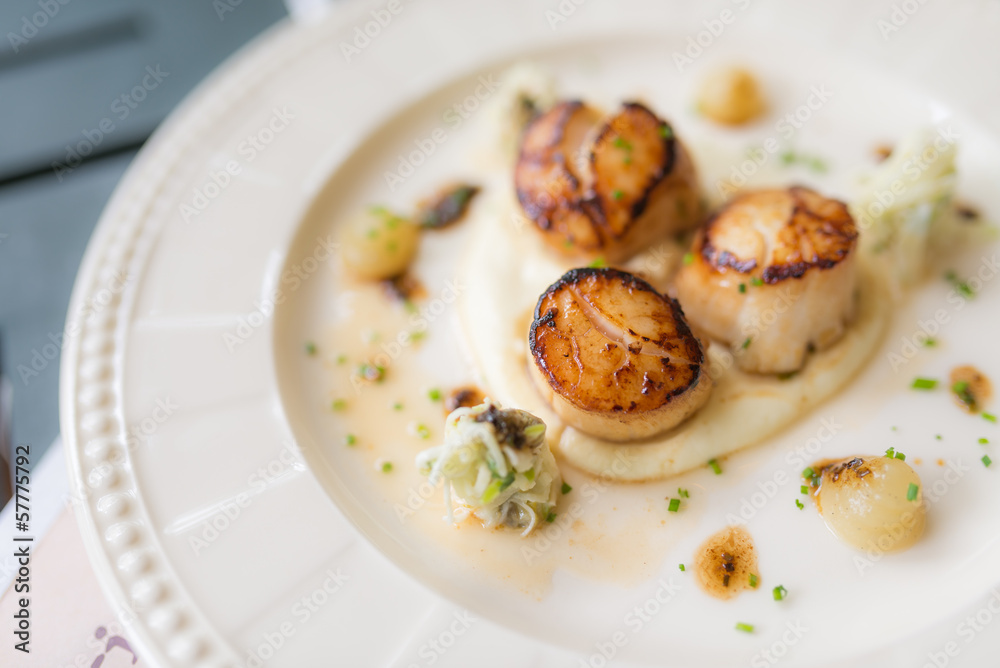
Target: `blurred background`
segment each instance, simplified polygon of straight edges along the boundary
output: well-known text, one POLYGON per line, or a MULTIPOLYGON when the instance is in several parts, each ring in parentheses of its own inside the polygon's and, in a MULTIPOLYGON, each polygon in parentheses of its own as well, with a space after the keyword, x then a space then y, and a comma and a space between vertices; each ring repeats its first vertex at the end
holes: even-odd
MULTIPOLYGON (((58 392, 61 339, 72 285, 88 239, 112 191, 141 146, 170 111, 220 62, 287 14, 315 12, 322 3, 267 0, 4 0, 0 5, 0 273, 0 366, 4 379, 0 394, 0 452, 8 453, 12 444, 30 444, 33 461, 37 461, 59 433, 58 392)), ((9 492, 0 488, 0 507, 9 492)))

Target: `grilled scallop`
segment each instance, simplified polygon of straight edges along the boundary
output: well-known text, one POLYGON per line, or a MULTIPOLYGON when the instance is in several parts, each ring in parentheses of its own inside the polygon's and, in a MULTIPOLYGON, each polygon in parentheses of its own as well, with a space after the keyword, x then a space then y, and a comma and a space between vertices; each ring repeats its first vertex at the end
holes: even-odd
POLYGON ((602 255, 610 262, 622 261, 668 234, 692 228, 700 222, 701 209, 694 165, 670 125, 640 103, 626 103, 615 116, 603 120, 595 109, 578 101, 565 101, 536 118, 525 132, 515 172, 515 185, 521 208, 552 248, 566 255, 578 257, 602 255))
POLYGON ((822 350, 840 339, 853 315, 857 229, 845 205, 801 186, 784 189, 754 191, 735 198, 710 219, 696 236, 690 260, 680 271, 676 280, 677 295, 692 324, 713 338, 731 344, 738 364, 744 370, 762 373, 786 373, 801 369, 808 349, 822 350))
POLYGON ((650 436, 676 426, 705 403, 713 386, 706 369, 707 360, 699 340, 692 333, 677 302, 656 292, 649 284, 625 272, 612 269, 571 269, 540 296, 528 338, 532 361, 528 364, 537 386, 559 416, 569 424, 589 434, 617 442, 650 436))

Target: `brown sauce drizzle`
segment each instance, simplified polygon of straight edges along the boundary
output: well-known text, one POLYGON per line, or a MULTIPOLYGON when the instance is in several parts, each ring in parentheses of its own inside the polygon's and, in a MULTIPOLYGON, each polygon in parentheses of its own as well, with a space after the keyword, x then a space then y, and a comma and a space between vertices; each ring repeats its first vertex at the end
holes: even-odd
POLYGON ((988 378, 976 368, 970 365, 964 365, 953 369, 950 374, 950 387, 953 397, 958 405, 968 412, 973 414, 979 412, 992 396, 992 385, 988 378))
POLYGON ((732 598, 747 589, 759 588, 761 583, 754 544, 750 535, 745 529, 735 526, 730 526, 718 532, 706 540, 699 548, 695 555, 694 563, 695 579, 703 591, 711 596, 724 600, 732 598), (750 580, 752 574, 756 579, 756 587, 751 587, 750 580))
POLYGON ((472 407, 481 404, 485 399, 484 393, 478 388, 474 386, 464 386, 453 389, 444 400, 444 409, 446 413, 450 413, 456 409, 462 407, 472 407))

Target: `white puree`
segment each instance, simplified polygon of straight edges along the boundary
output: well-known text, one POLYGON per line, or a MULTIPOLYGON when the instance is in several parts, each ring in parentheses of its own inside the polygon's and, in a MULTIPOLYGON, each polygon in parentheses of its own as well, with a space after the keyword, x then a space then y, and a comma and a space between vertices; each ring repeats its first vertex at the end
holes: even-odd
MULTIPOLYGON (((617 479, 637 481, 667 478, 704 465, 709 461, 769 438, 834 394, 854 377, 875 350, 888 323, 888 307, 881 283, 862 267, 856 319, 842 340, 829 349, 810 356, 803 371, 788 379, 744 373, 735 367, 727 347, 714 343, 709 347, 710 372, 717 383, 706 405, 688 420, 668 432, 634 444, 616 444, 564 426, 535 389, 525 369, 530 362, 527 350, 528 324, 539 295, 573 265, 551 256, 528 228, 519 231, 484 218, 477 221, 464 262, 463 280, 469 287, 460 305, 465 336, 493 399, 534 413, 547 422, 554 451, 573 465, 595 475, 603 475, 622 454, 631 462, 625 472, 615 471, 617 479)), ((678 254, 672 241, 661 248, 650 249, 645 256, 634 259, 629 266, 640 270, 676 265, 662 260, 665 255, 672 259, 678 254)), ((653 282, 663 289, 663 277, 653 282)))

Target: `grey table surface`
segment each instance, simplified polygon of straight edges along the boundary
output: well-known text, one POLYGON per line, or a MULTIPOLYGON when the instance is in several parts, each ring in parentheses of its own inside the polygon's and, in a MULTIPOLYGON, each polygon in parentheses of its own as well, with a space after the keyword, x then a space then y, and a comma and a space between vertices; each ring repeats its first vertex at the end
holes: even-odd
POLYGON ((193 87, 230 54, 287 13, 281 0, 6 0, 0 4, 0 343, 0 362, 13 390, 12 444, 30 444, 36 461, 58 434, 58 389, 60 341, 73 282, 89 236, 114 188, 144 140, 193 87))

